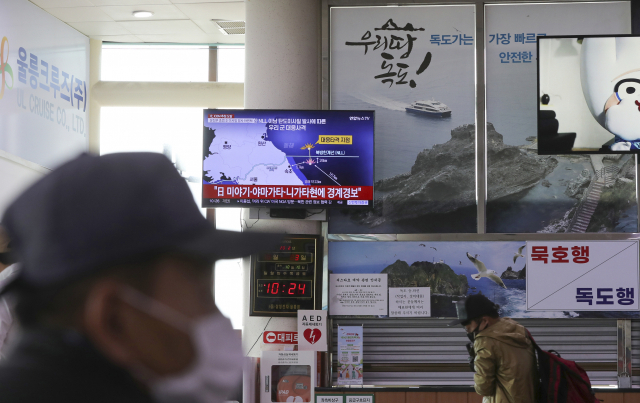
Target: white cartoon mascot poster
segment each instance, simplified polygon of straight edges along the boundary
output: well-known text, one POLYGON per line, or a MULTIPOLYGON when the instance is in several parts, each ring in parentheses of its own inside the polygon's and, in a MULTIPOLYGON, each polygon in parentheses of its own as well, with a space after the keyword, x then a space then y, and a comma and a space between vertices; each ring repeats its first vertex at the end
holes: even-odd
POLYGON ((581 83, 586 102, 593 116, 601 125, 615 136, 614 143, 610 145, 611 151, 627 151, 640 150, 640 37, 602 37, 600 38, 585 38, 582 43, 581 58, 581 83))

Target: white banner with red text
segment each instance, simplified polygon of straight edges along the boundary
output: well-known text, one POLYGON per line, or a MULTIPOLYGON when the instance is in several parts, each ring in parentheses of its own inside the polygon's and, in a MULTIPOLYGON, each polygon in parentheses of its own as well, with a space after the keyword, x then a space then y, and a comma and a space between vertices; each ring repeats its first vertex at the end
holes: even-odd
POLYGON ((635 311, 639 310, 638 297, 639 282, 638 263, 638 243, 635 239, 621 241, 527 241, 527 310, 534 311, 635 311))

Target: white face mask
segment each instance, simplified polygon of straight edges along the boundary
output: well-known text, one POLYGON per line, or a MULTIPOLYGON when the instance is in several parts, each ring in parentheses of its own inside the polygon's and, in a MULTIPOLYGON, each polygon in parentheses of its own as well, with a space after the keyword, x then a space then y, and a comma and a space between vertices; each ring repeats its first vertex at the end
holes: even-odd
POLYGON ((145 377, 156 400, 161 403, 221 403, 240 387, 242 376, 242 360, 241 341, 232 328, 230 320, 219 313, 214 314, 192 321, 177 311, 130 287, 125 287, 120 297, 129 304, 170 325, 189 334, 196 353, 195 361, 190 368, 181 374, 162 377, 145 377))

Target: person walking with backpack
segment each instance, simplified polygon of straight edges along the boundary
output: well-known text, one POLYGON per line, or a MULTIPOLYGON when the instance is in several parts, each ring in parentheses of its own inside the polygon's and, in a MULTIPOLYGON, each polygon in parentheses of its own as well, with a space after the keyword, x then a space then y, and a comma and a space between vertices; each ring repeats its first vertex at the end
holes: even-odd
POLYGON ((460 324, 464 327, 471 342, 467 346, 470 356, 470 365, 474 373, 475 391, 483 396, 483 403, 533 403, 538 402, 538 387, 539 381, 535 351, 534 347, 523 326, 508 318, 500 318, 498 311, 499 307, 482 294, 477 294, 456 302, 456 306, 458 319, 450 323, 450 326, 460 324))

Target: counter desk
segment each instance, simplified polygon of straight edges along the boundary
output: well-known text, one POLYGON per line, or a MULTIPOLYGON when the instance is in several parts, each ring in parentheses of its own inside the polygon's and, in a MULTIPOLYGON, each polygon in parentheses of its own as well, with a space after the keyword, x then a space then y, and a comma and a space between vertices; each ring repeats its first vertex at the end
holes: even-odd
MULTIPOLYGON (((425 386, 421 387, 390 387, 368 388, 345 388, 341 387, 331 388, 315 388, 316 396, 325 394, 342 395, 354 395, 363 394, 374 395, 374 403, 482 403, 482 397, 475 392, 472 386, 425 386)), ((640 403, 640 388, 632 389, 600 389, 596 390, 596 397, 604 403, 640 403)))

